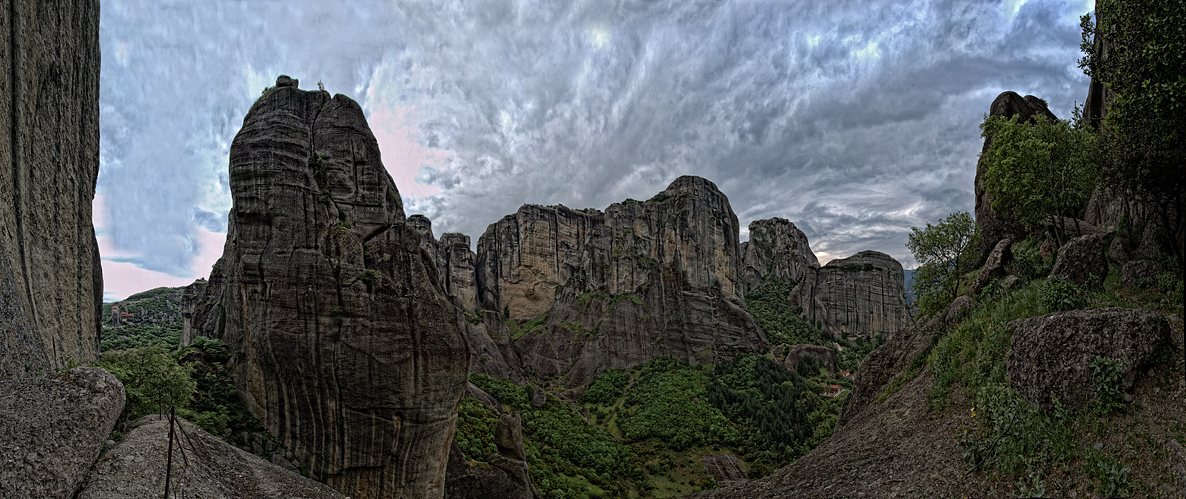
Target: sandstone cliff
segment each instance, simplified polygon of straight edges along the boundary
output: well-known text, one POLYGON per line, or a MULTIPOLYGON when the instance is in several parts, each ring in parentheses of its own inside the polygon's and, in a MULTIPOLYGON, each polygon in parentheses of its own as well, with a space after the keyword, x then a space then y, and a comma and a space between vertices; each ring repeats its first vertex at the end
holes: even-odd
POLYGON ((102 301, 102 274, 92 221, 92 204, 99 164, 99 6, 97 0, 72 1, 5 0, 0 8, 0 21, 4 34, 0 43, 0 61, 5 65, 0 77, 0 157, 0 279, 14 301, 0 305, 0 378, 25 375, 25 366, 48 363, 52 368, 64 365, 68 359, 87 361, 97 358, 100 308, 102 301))
POLYGON ((888 255, 874 251, 863 251, 847 258, 834 260, 821 268, 811 269, 793 293, 792 301, 802 308, 806 318, 822 325, 823 331, 838 336, 857 336, 872 337, 878 334, 892 335, 903 330, 909 322, 904 297, 904 274, 901 264, 888 255))
POLYGON ((237 387, 253 414, 290 449, 314 477, 355 498, 441 497, 457 405, 466 384, 469 356, 460 314, 445 297, 432 256, 422 248, 420 233, 406 221, 399 192, 381 162, 378 146, 357 103, 342 95, 298 90, 296 81, 285 76, 252 106, 230 149, 230 181, 233 203, 225 248, 188 322, 197 334, 223 339, 235 353, 232 370, 237 387))
POLYGON ((750 240, 741 244, 743 275, 746 292, 755 289, 767 280, 774 279, 790 283, 800 283, 808 273, 819 268, 818 259, 811 250, 806 235, 788 220, 780 218, 753 221, 749 226, 750 240))
MULTIPOLYGON (((1019 241, 1025 238, 1025 227, 1011 215, 1006 213, 997 213, 991 206, 992 201, 983 184, 983 177, 986 167, 981 160, 977 165, 974 183, 975 199, 975 216, 978 230, 980 234, 980 255, 977 262, 977 266, 983 263, 991 251, 1001 239, 1008 238, 1019 241)), ((1023 97, 1012 91, 1006 91, 997 96, 991 105, 989 115, 1007 118, 1017 116, 1019 122, 1026 122, 1034 119, 1038 116, 1044 116, 1051 120, 1057 119, 1043 100, 1031 95, 1023 97)), ((981 156, 991 147, 993 137, 987 137, 983 146, 981 156)))
POLYGON ((603 211, 529 205, 491 225, 479 240, 476 260, 478 297, 481 307, 505 314, 525 369, 543 380, 556 379, 568 386, 579 386, 607 367, 631 367, 662 355, 695 362, 712 362, 740 351, 759 351, 767 340, 744 307, 737 219, 726 198, 713 183, 698 177, 681 177, 646 203, 632 200, 611 205, 603 211))

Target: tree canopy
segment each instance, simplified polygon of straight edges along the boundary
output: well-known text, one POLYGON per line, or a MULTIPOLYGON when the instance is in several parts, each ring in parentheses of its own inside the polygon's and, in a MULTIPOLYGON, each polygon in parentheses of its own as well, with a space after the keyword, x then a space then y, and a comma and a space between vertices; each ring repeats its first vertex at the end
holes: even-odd
POLYGON ((972 262, 976 256, 971 249, 975 248, 978 236, 974 220, 968 212, 951 213, 936 225, 928 223, 923 230, 913 226, 906 246, 910 249, 919 265, 915 272, 914 291, 916 295, 920 312, 925 315, 938 311, 957 296, 961 281, 962 270, 972 262))
POLYGON ((1092 158, 1095 150, 1095 134, 1078 119, 1074 122, 1063 120, 1050 120, 1040 115, 1030 122, 1019 122, 1017 116, 1008 119, 998 116, 987 116, 981 126, 982 136, 991 138, 990 148, 981 157, 987 167, 984 176, 985 188, 991 197, 993 210, 1013 213, 1032 231, 1049 215, 1056 215, 1055 234, 1060 246, 1066 242, 1062 225, 1063 217, 1078 218, 1079 212, 1089 198, 1097 180, 1096 167, 1092 158))

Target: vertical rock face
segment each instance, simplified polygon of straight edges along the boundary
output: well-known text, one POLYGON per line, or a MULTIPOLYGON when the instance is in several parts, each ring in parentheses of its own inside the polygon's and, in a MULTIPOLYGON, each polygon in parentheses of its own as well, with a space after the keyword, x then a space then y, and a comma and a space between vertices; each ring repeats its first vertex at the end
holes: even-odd
POLYGON ((183 328, 181 340, 181 344, 186 345, 190 344, 198 334, 198 332, 194 325, 193 317, 198 308, 199 302, 204 296, 208 281, 205 279, 199 279, 186 287, 183 293, 181 303, 181 314, 183 318, 183 328))
POLYGON ((768 279, 775 279, 790 283, 798 283, 809 273, 809 269, 819 269, 818 259, 810 249, 806 235, 789 221, 781 218, 773 218, 753 221, 749 226, 750 240, 741 244, 743 281, 747 292, 759 286, 768 279))
POLYGON ((504 312, 513 326, 510 331, 522 356, 523 367, 543 380, 559 378, 570 387, 582 384, 607 367, 629 367, 663 355, 693 362, 711 362, 740 351, 759 351, 767 340, 744 307, 737 219, 726 198, 713 183, 698 177, 681 177, 646 203, 632 200, 609 206, 605 212, 529 205, 491 225, 478 242, 477 273, 479 300, 484 308, 504 312))
POLYGON ((358 104, 343 95, 298 90, 296 81, 282 75, 273 89, 254 103, 230 149, 230 181, 233 200, 226 247, 188 323, 199 334, 223 339, 237 355, 232 371, 238 388, 254 415, 287 445, 314 477, 355 498, 402 497, 441 497, 457 404, 465 388, 469 355, 459 313, 444 296, 432 256, 421 249, 422 238, 414 226, 406 222, 398 190, 382 165, 377 144, 358 104))
POLYGON ((905 329, 908 323, 904 294, 904 274, 901 264, 888 255, 874 251, 862 251, 848 258, 834 260, 816 271, 814 276, 809 276, 795 288, 792 298, 803 310, 804 315, 811 320, 820 322, 824 331, 838 336, 843 334, 870 337, 879 334, 891 335, 905 329))
MULTIPOLYGON (((982 162, 978 162, 974 183, 975 199, 975 216, 978 230, 981 236, 980 251, 977 266, 981 264, 1000 240, 1008 237, 1020 241, 1025 235, 1025 230, 1021 223, 1008 214, 996 213, 991 206, 992 201, 984 186, 983 176, 987 166, 982 162)), ((1034 119, 1038 116, 1044 116, 1051 120, 1057 119, 1043 100, 1031 95, 1023 97, 1012 91, 1006 91, 997 96, 991 105, 989 116, 998 116, 1006 118, 1017 116, 1019 122, 1026 122, 1034 119)), ((992 143, 992 137, 986 137, 981 156, 988 151, 992 143)))
MULTIPOLYGON (((0 274, 16 302, 0 309, 0 331, 5 351, 0 356, 45 362, 57 368, 68 360, 87 361, 97 358, 102 284, 100 261, 92 223, 92 204, 99 163, 99 6, 97 0, 68 1, 5 0, 0 8, 0 62, 0 153, 0 266, 7 267, 0 274), (19 315, 24 317, 22 329, 5 325, 19 315)), ((0 361, 0 378, 24 374, 24 361, 14 367, 0 361)))
POLYGON ((478 288, 474 264, 477 255, 471 250, 471 241, 469 236, 457 233, 444 233, 439 242, 438 267, 446 293, 454 303, 464 311, 474 311, 477 307, 478 288))

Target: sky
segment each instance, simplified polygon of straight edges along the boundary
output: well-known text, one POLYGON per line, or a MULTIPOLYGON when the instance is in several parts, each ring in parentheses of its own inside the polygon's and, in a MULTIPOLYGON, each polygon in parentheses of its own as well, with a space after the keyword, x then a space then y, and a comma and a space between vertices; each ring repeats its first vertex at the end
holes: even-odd
POLYGON ((207 275, 222 252, 232 200, 228 185, 228 149, 252 102, 283 73, 299 79, 301 88, 343 93, 361 103, 409 215, 420 212, 432 220, 434 233, 462 232, 476 242, 487 226, 526 203, 600 209, 627 198, 648 199, 680 175, 698 175, 713 181, 729 199, 748 241, 748 223, 773 216, 789 219, 806 234, 821 263, 869 249, 885 252, 909 267, 916 265, 905 245, 911 227, 934 223, 951 212, 972 211, 975 164, 982 144, 978 128, 994 97, 1006 89, 1043 98, 1061 119, 1086 98, 1088 81, 1079 68, 1079 16, 1095 9, 1093 0, 782 1, 716 0, 591 1, 379 0, 356 1, 248 0, 104 0, 101 10, 100 169, 93 211, 108 302, 157 286, 182 286, 207 275))

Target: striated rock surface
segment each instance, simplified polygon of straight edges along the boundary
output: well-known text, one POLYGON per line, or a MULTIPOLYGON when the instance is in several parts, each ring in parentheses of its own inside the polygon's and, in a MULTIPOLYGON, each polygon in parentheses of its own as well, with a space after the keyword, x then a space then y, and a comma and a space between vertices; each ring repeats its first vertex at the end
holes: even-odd
POLYGON ((741 351, 758 352, 767 340, 745 309, 739 267, 738 221, 726 198, 713 183, 701 178, 684 176, 647 202, 629 201, 611 205, 604 212, 529 205, 491 225, 478 241, 477 274, 479 300, 484 308, 504 313, 514 324, 510 331, 521 353, 523 366, 541 379, 559 379, 568 386, 580 386, 608 367, 631 367, 662 355, 695 363, 712 362, 741 351))
POLYGON ((0 446, 0 498, 68 498, 77 493, 88 471, 97 458, 123 409, 125 401, 124 387, 113 375, 102 369, 79 367, 52 376, 0 381, 0 446))
POLYGON ((466 384, 469 353, 459 311, 446 300, 432 256, 421 248, 423 238, 405 218, 399 192, 381 163, 379 148, 357 103, 345 96, 297 89, 297 81, 285 76, 251 107, 230 151, 230 183, 233 200, 226 247, 188 323, 197 334, 223 339, 236 354, 231 369, 237 388, 254 415, 295 454, 297 460, 314 477, 357 499, 385 497, 441 497, 456 408, 466 384))
POLYGON ((444 288, 451 301, 464 311, 471 312, 478 308, 477 298, 478 292, 475 266, 476 254, 472 251, 470 236, 458 233, 444 233, 439 240, 438 267, 444 288))
POLYGON ((741 244, 742 264, 742 277, 746 292, 753 290, 766 281, 772 279, 790 283, 799 283, 813 270, 819 269, 818 259, 811 250, 805 234, 789 221, 781 218, 752 221, 749 227, 750 240, 741 244))
POLYGON ((102 272, 92 221, 92 204, 99 165, 99 2, 95 0, 72 1, 6 0, 0 10, 0 59, 4 67, 0 77, 0 181, 0 282, 8 299, 0 310, 0 379, 27 375, 26 364, 66 365, 69 359, 81 362, 97 359, 102 298, 102 272), (19 314, 21 326, 12 325, 19 314))
POLYGON ((1006 326, 1012 330, 1011 348, 1007 362, 1010 386, 1031 402, 1049 408, 1054 397, 1071 407, 1080 407, 1096 397, 1092 365, 1096 356, 1120 361, 1121 387, 1125 392, 1132 388, 1138 376, 1154 363, 1159 349, 1170 344, 1170 325, 1164 317, 1153 311, 1141 309, 1103 308, 1055 313, 1043 316, 1012 321, 1006 326))
POLYGON ((205 278, 200 278, 184 288, 181 303, 181 313, 183 320, 183 329, 180 341, 182 345, 188 345, 198 336, 197 331, 194 327, 193 317, 195 312, 198 308, 199 302, 204 296, 208 282, 205 278))
MULTIPOLYGON (((323 484, 318 483, 220 440, 188 421, 178 418, 174 427, 173 457, 170 484, 171 495, 209 499, 252 498, 320 499, 342 499, 346 497, 323 484)), ((90 472, 78 499, 136 499, 161 496, 164 492, 170 427, 169 418, 153 415, 136 421, 132 430, 126 433, 114 447, 101 457, 90 472)))
POLYGON ((811 269, 802 283, 795 288, 791 299, 803 309, 804 317, 822 324, 824 331, 838 337, 843 335, 871 337, 879 334, 892 335, 904 329, 909 321, 904 296, 904 274, 901 264, 888 255, 874 251, 863 251, 847 258, 834 260, 818 270, 811 269))
MULTIPOLYGON (((975 216, 978 230, 981 236, 980 247, 980 256, 976 265, 982 263, 1000 240, 1007 237, 1017 240, 1022 240, 1026 233, 1021 223, 1009 214, 996 212, 991 205, 991 198, 984 188, 983 177, 986 167, 982 162, 978 162, 974 183, 975 199, 975 216)), ((1058 119, 1047 107, 1045 101, 1031 95, 1023 97, 1013 91, 1007 91, 998 95, 991 105, 989 115, 1007 118, 1017 116, 1019 122, 1029 121, 1040 115, 1052 120, 1058 119)), ((988 136, 985 140, 981 156, 991 148, 992 138, 988 136)))

